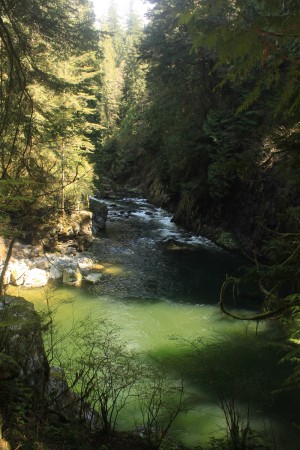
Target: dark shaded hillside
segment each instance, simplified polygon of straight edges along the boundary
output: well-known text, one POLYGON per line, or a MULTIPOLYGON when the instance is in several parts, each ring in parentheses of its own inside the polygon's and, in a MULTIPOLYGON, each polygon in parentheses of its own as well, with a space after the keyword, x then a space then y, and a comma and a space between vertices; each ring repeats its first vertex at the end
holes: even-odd
MULTIPOLYGON (((155 204, 162 205, 173 212, 175 221, 228 247, 241 246, 247 253, 255 250, 260 254, 265 241, 275 232, 286 233, 299 232, 299 158, 297 152, 299 145, 298 113, 283 109, 275 115, 279 87, 269 84, 259 97, 251 101, 248 99, 262 73, 262 66, 255 65, 242 77, 229 79, 223 86, 227 66, 214 68, 218 57, 215 53, 203 47, 193 51, 192 35, 186 25, 180 24, 183 12, 193 3, 179 0, 157 1, 151 15, 151 21, 140 44, 140 60, 148 66, 146 74, 147 91, 130 115, 125 116, 112 136, 105 141, 99 153, 101 163, 100 172, 106 177, 111 178, 116 185, 139 186, 155 204), (241 108, 242 102, 247 102, 247 107, 241 108), (233 233, 234 245, 228 233, 233 233)), ((283 76, 287 68, 282 66, 283 76)))
POLYGON ((260 167, 253 168, 251 178, 236 178, 225 198, 217 199, 211 198, 208 191, 209 186, 198 185, 196 178, 190 181, 195 184, 190 191, 180 190, 174 192, 170 190, 169 185, 159 178, 149 176, 145 186, 145 190, 153 202, 161 205, 172 211, 174 215, 174 221, 195 232, 206 236, 230 248, 231 244, 222 241, 223 231, 233 233, 238 245, 248 253, 255 249, 260 253, 263 243, 272 236, 272 231, 284 233, 291 232, 298 232, 299 190, 298 186, 287 183, 283 175, 278 172, 284 160, 264 169, 260 167))

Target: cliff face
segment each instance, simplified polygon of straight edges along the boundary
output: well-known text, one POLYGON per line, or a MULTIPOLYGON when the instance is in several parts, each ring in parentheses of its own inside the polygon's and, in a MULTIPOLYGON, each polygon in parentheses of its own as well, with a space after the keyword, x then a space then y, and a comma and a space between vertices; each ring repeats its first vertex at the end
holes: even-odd
POLYGON ((143 187, 150 201, 165 208, 173 213, 173 220, 187 229, 211 239, 220 245, 231 250, 240 248, 247 252, 255 251, 260 253, 264 241, 269 239, 273 231, 282 233, 299 231, 299 222, 294 214, 298 209, 299 190, 297 186, 287 187, 284 179, 276 173, 275 168, 265 171, 257 170, 250 179, 244 180, 240 179, 235 181, 228 194, 222 199, 211 199, 207 193, 203 192, 196 183, 193 189, 189 191, 180 190, 171 192, 167 183, 164 183, 157 177, 148 178, 143 187))
POLYGON ((5 437, 14 445, 18 443, 18 438, 22 436, 28 423, 34 423, 44 417, 46 408, 46 390, 49 373, 49 368, 44 349, 39 318, 32 304, 21 298, 13 297, 8 297, 0 304, 0 321, 1 325, 0 338, 0 413, 2 417, 2 431, 5 437))

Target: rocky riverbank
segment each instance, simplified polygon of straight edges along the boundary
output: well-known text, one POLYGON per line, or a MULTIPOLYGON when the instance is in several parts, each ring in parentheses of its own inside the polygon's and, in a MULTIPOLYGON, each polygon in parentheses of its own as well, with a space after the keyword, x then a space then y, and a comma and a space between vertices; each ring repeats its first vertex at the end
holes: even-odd
POLYGON ((59 253, 43 253, 33 256, 25 254, 32 249, 17 242, 17 248, 23 247, 23 256, 17 258, 12 256, 5 274, 4 281, 4 285, 22 286, 25 288, 32 288, 43 287, 51 280, 62 280, 64 284, 76 286, 80 286, 83 280, 94 283, 101 279, 101 266, 93 257, 92 253, 86 252, 79 253, 70 251, 70 248, 66 249, 71 252, 67 254, 59 253))
POLYGON ((43 287, 51 280, 61 279, 65 284, 79 286, 84 279, 88 282, 95 283, 102 277, 101 268, 89 250, 93 240, 93 235, 104 229, 107 217, 107 207, 102 202, 95 198, 90 198, 90 211, 75 211, 71 215, 62 217, 55 223, 50 224, 42 230, 40 236, 36 237, 37 243, 29 245, 19 240, 14 243, 11 258, 6 266, 5 261, 10 241, 0 238, 0 272, 5 270, 3 281, 4 286, 10 285, 30 288, 43 287))

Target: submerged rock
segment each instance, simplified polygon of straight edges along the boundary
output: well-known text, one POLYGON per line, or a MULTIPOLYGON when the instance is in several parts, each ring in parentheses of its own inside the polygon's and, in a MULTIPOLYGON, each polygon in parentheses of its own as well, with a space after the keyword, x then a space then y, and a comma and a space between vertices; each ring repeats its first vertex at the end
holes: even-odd
POLYGON ((102 273, 91 273, 84 277, 85 280, 94 284, 98 283, 101 279, 103 275, 102 273))
POLYGON ((65 268, 63 271, 63 283, 68 285, 75 286, 80 286, 81 284, 82 279, 82 275, 80 270, 78 266, 77 265, 76 269, 69 268, 65 268))

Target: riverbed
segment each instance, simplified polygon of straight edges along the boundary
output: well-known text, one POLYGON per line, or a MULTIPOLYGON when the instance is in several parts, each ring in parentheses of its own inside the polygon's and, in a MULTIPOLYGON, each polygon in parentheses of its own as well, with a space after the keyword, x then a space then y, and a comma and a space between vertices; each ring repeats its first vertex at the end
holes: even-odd
MULTIPOLYGON (((148 203, 146 199, 125 198, 115 201, 105 200, 109 211, 106 230, 95 238, 92 250, 94 257, 102 268, 102 278, 98 284, 85 283, 79 288, 57 285, 52 289, 19 290, 20 295, 34 302, 39 309, 46 305, 46 296, 52 305, 60 305, 57 315, 61 328, 68 328, 72 322, 89 315, 94 318, 112 320, 120 329, 121 337, 129 348, 139 352, 147 352, 158 358, 165 359, 174 377, 183 374, 188 401, 187 413, 178 415, 171 429, 172 437, 191 447, 207 443, 212 436, 220 437, 224 434, 225 422, 223 413, 219 406, 220 392, 232 392, 241 409, 251 409, 251 426, 260 431, 268 440, 276 439, 276 445, 270 448, 293 450, 298 448, 292 423, 296 400, 291 397, 273 393, 285 375, 283 367, 278 366, 279 353, 274 345, 278 331, 274 325, 266 323, 260 325, 238 322, 222 315, 218 307, 219 293, 226 275, 239 276, 247 263, 244 258, 227 252, 203 237, 194 236, 172 222, 172 216, 165 211, 148 203), (212 384, 211 374, 218 380, 212 384)), ((132 430, 137 422, 132 404, 121 418, 120 427, 132 430)), ((246 313, 251 303, 241 300, 240 304, 232 306, 246 313)))

